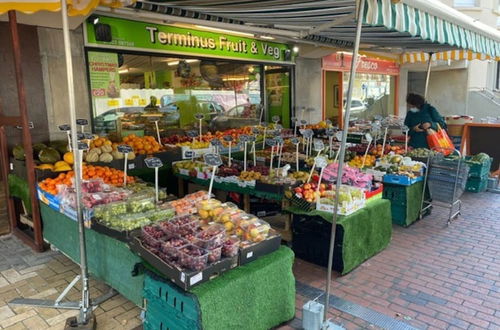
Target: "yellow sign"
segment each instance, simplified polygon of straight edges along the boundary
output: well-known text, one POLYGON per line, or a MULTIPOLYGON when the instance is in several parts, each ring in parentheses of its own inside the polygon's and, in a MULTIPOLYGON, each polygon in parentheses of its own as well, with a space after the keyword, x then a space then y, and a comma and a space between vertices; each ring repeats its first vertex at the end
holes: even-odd
POLYGON ((142 98, 139 100, 139 105, 143 106, 147 105, 147 100, 142 98))
POLYGON ((134 104, 134 103, 133 99, 129 98, 127 100, 126 98, 124 102, 126 106, 133 106, 134 104))
POLYGON ((119 100, 113 99, 112 100, 108 100, 107 104, 109 104, 107 105, 111 107, 114 106, 119 106, 119 100))

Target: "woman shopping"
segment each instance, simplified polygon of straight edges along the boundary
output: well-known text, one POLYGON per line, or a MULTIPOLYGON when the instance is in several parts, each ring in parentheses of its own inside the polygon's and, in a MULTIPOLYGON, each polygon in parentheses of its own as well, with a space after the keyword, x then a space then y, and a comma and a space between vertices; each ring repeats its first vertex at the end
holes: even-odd
POLYGON ((426 102, 423 96, 411 93, 407 95, 406 101, 409 109, 405 119, 405 124, 409 129, 409 134, 410 138, 409 145, 414 148, 429 148, 427 141, 427 130, 430 129, 437 130, 439 125, 443 128, 447 128, 444 120, 435 107, 426 102))

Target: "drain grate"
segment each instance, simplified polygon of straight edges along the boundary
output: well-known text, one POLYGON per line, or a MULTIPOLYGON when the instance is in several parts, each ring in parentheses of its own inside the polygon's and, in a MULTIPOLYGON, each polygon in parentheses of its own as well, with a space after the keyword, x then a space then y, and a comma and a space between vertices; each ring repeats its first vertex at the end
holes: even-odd
MULTIPOLYGON (((330 306, 338 310, 349 314, 384 329, 399 330, 418 330, 418 329, 406 323, 360 305, 335 296, 330 294, 329 301, 330 299, 330 306)), ((322 289, 315 288, 304 283, 296 281, 296 287, 297 293, 309 299, 315 299, 324 293, 322 289)))

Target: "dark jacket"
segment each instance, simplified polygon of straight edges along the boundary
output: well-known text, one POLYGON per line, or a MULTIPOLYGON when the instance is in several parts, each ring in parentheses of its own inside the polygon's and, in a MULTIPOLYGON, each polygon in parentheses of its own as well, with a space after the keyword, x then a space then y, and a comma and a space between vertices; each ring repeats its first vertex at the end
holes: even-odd
POLYGON ((409 133, 410 139, 409 146, 416 148, 429 148, 427 141, 427 132, 417 132, 412 129, 416 126, 425 123, 430 123, 432 129, 437 130, 437 124, 439 124, 442 128, 446 128, 446 124, 443 118, 436 109, 436 108, 426 102, 419 111, 415 113, 408 111, 405 120, 405 125, 410 129, 409 133))

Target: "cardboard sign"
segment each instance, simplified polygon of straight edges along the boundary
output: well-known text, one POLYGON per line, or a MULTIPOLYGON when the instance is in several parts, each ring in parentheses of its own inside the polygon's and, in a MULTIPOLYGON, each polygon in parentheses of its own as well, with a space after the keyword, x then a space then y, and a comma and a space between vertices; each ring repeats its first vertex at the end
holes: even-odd
POLYGON ((127 154, 125 153, 129 153, 133 151, 133 148, 131 146, 125 144, 117 146, 117 150, 122 153, 127 154))
POLYGON ((151 157, 149 158, 145 158, 144 162, 148 168, 159 168, 163 166, 163 165, 162 161, 159 158, 155 157, 151 157))
POLYGON ((88 120, 86 119, 77 119, 76 122, 77 125, 83 126, 88 125, 88 120))
POLYGON ((199 135, 198 131, 194 130, 190 130, 186 132, 186 135, 191 138, 194 138, 198 136, 199 135))
POLYGON ((204 160, 207 165, 212 166, 218 166, 222 165, 222 161, 220 155, 212 153, 211 153, 204 154, 204 160))
POLYGON ((70 125, 66 124, 62 124, 64 125, 60 125, 58 126, 59 130, 64 131, 70 131, 71 129, 70 125))

